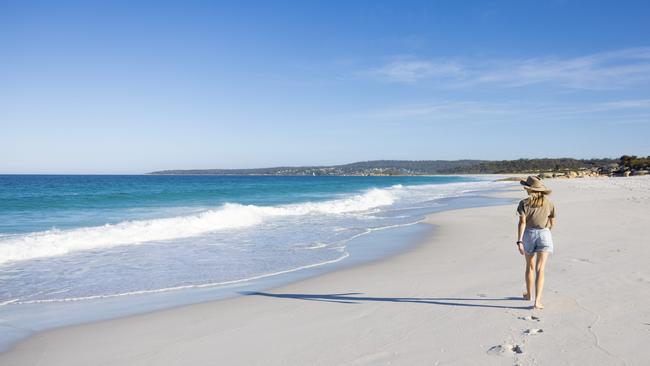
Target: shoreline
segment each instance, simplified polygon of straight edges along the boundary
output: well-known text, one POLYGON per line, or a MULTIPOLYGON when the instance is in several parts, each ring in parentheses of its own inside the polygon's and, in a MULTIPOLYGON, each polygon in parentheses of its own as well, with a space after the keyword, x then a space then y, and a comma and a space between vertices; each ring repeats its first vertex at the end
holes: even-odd
MULTIPOLYGON (((1 365, 31 365, 46 357, 48 364, 211 364, 218 361, 227 364, 314 364, 318 365, 401 364, 513 364, 616 364, 641 365, 650 355, 642 346, 650 337, 650 312, 643 306, 650 293, 650 275, 644 263, 650 251, 643 242, 648 219, 650 179, 624 179, 620 181, 596 179, 549 181, 558 210, 557 248, 549 263, 544 311, 530 311, 529 303, 516 298, 522 290, 523 262, 511 243, 515 229, 514 207, 507 205, 444 211, 427 216, 426 221, 437 226, 432 235, 415 247, 383 259, 342 269, 268 290, 248 293, 244 296, 43 332, 21 342, 0 356, 1 365), (525 330, 543 328, 542 334, 526 335, 525 330), (515 353, 505 345, 519 345, 524 353, 515 353), (540 320, 522 319, 533 315, 540 320)), ((496 196, 523 197, 519 190, 496 196)))
MULTIPOLYGON (((44 332, 145 314, 215 301, 220 301, 241 296, 240 292, 262 291, 279 287, 340 270, 382 260, 421 245, 422 237, 429 234, 434 228, 424 222, 424 217, 411 223, 371 230, 353 239, 347 244, 344 257, 331 262, 321 263, 277 273, 266 274, 255 279, 238 280, 230 284, 188 286, 188 288, 165 291, 158 290, 129 295, 102 296, 95 299, 87 299, 63 301, 48 301, 31 304, 6 305, 12 307, 4 315, 5 321, 0 326, 6 330, 0 341, 0 354, 7 352, 20 343, 44 332)), ((490 196, 508 187, 498 186, 485 191, 471 192, 462 196, 451 196, 439 200, 440 206, 428 212, 433 212, 462 209, 464 207, 474 207, 499 204, 499 199, 490 196)))

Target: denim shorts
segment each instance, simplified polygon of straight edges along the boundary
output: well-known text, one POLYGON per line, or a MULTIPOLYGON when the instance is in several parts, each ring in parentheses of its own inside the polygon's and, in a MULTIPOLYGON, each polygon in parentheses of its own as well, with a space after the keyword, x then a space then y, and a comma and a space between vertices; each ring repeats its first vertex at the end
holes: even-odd
POLYGON ((531 254, 535 252, 544 252, 553 253, 553 243, 551 231, 547 228, 526 228, 524 232, 523 243, 525 252, 531 254))

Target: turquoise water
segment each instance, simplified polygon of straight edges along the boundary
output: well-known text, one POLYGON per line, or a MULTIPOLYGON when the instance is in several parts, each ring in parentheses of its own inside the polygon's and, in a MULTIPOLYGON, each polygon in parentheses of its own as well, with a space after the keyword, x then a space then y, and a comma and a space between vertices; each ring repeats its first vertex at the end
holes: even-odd
MULTIPOLYGON (((259 286, 281 283, 281 277, 289 274, 318 273, 332 265, 343 265, 392 252, 391 244, 373 239, 351 251, 349 244, 386 230, 413 227, 427 213, 444 209, 449 199, 478 195, 506 184, 468 177, 286 177, 264 176, 90 176, 0 175, 0 327, 9 330, 0 339, 0 346, 40 329, 144 311, 185 303, 213 299, 219 291, 238 286, 259 286)), ((395 248, 400 249, 405 243, 396 243, 395 248)))
POLYGON ((0 175, 0 234, 26 233, 56 228, 61 229, 116 223, 129 219, 144 219, 168 216, 175 213, 193 212, 216 207, 225 203, 237 203, 247 205, 275 205, 332 199, 344 194, 358 192, 372 188, 385 188, 396 184, 409 185, 437 184, 472 181, 472 179, 455 177, 310 177, 292 176, 288 177, 274 176, 152 176, 138 175, 134 176, 98 175, 83 176, 77 175, 0 175))
POLYGON ((492 187, 495 183, 464 177, 439 176, 431 177, 312 177, 240 176, 78 176, 0 175, 0 271, 3 284, 0 288, 0 304, 13 305, 107 298, 192 288, 233 284, 340 261, 350 256, 345 246, 352 239, 376 230, 413 224, 442 199, 492 187))

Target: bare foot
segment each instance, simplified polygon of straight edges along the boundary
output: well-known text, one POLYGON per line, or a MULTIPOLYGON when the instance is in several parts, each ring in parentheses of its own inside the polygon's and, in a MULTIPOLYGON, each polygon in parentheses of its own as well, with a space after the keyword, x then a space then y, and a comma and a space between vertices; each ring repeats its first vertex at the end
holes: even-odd
POLYGON ((529 300, 531 299, 530 294, 526 293, 522 293, 524 294, 522 295, 524 300, 529 300))
POLYGON ((540 303, 535 303, 534 308, 535 309, 536 309, 540 310, 544 308, 544 306, 540 303))

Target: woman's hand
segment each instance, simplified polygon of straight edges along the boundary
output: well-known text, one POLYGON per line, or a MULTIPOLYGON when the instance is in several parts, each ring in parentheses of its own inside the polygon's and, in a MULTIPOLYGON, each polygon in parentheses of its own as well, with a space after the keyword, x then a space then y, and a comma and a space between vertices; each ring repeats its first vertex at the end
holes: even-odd
POLYGON ((522 243, 518 243, 517 246, 518 249, 521 255, 524 255, 524 250, 523 245, 522 243))
POLYGON ((517 226, 517 236, 518 240, 517 243, 517 247, 521 255, 525 255, 524 254, 523 242, 522 242, 525 230, 526 223, 526 219, 525 215, 520 215, 519 218, 519 222, 517 226))

